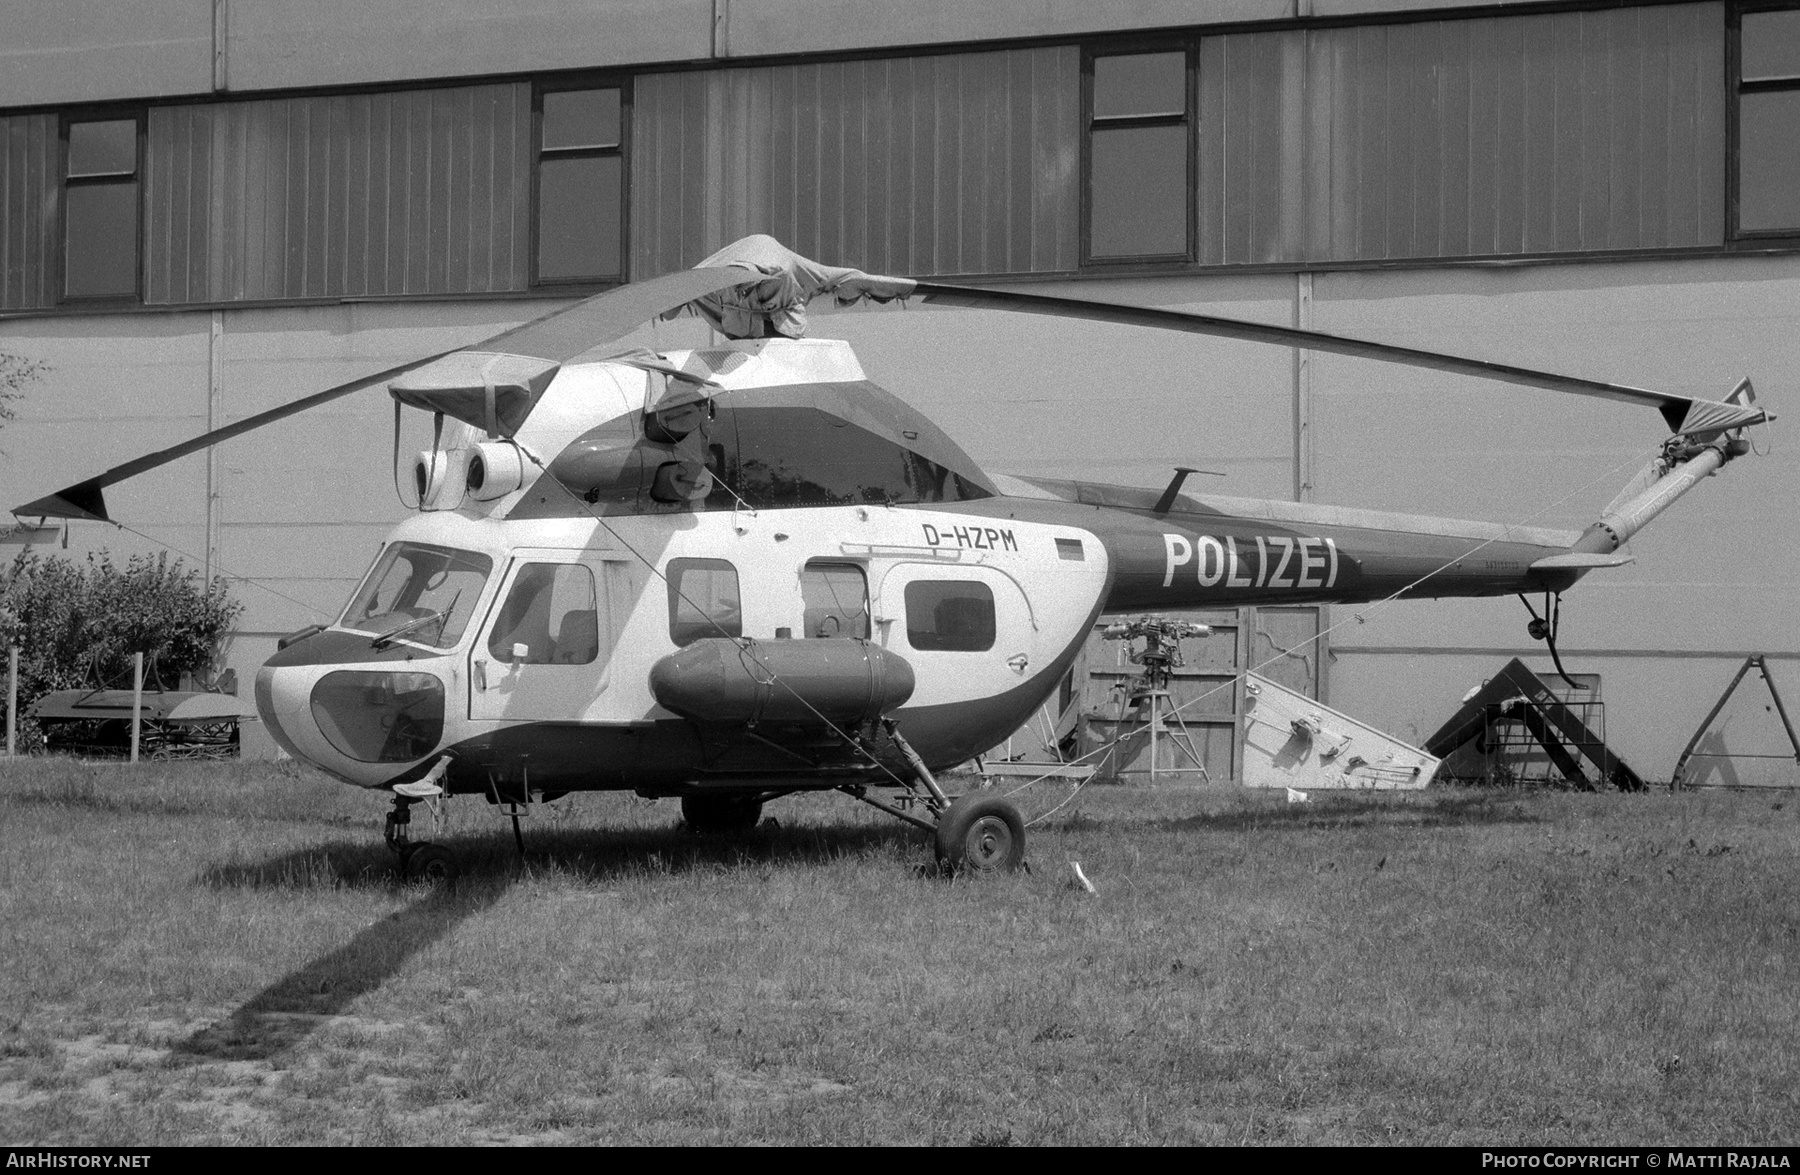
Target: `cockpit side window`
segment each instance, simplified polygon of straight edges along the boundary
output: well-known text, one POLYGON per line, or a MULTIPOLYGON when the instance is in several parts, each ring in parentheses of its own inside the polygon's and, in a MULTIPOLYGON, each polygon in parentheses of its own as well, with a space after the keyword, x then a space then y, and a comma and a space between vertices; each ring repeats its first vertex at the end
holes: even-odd
POLYGON ((593 574, 583 565, 528 563, 520 568, 488 638, 488 651, 496 661, 506 663, 580 665, 595 662, 600 652, 599 616, 593 574))
POLYGON ((737 571, 729 561, 707 558, 680 558, 671 560, 666 571, 670 620, 670 637, 678 647, 702 638, 715 636, 738 637, 742 635, 741 598, 737 571))
POLYGON ((452 648, 464 633, 493 566, 490 557, 477 553, 419 543, 394 543, 385 548, 339 621, 345 627, 377 635, 393 633, 406 640, 438 648, 452 648))
POLYGON ((870 628, 866 578, 860 566, 840 563, 811 562, 801 572, 804 636, 810 638, 852 637, 869 638, 870 628))

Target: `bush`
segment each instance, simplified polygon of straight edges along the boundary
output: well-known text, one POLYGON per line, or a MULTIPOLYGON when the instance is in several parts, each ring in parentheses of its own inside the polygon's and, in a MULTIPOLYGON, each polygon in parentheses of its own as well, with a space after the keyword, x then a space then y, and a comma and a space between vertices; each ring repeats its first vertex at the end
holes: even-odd
MULTIPOLYGON (((132 556, 122 570, 104 552, 81 560, 21 553, 0 578, 0 647, 16 643, 20 649, 19 712, 52 690, 102 686, 130 686, 134 652, 146 654, 146 680, 177 687, 183 674, 207 677, 221 641, 243 610, 222 578, 202 584, 200 573, 166 557, 132 556)), ((20 719, 20 747, 34 749, 42 743, 35 723, 20 719)))
POLYGON ((19 399, 25 386, 49 371, 42 362, 0 351, 0 426, 16 417, 14 402, 19 399))

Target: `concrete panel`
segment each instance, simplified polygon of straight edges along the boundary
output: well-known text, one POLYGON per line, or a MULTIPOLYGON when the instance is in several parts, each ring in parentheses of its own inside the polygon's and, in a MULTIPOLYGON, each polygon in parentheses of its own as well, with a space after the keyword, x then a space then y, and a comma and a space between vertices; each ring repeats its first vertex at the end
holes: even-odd
POLYGON ((1189 0, 1042 0, 1036 3, 969 4, 958 0, 913 0, 899 4, 874 0, 719 0, 728 17, 722 48, 731 57, 876 48, 1176 27, 1205 23, 1287 19, 1293 16, 1292 0, 1219 0, 1200 7, 1189 0))
MULTIPOLYGON (((1329 275, 1316 279, 1315 323, 1321 329, 1718 399, 1746 374, 1775 412, 1794 402, 1800 350, 1800 264, 1786 258, 1329 275)), ((1319 501, 1536 525, 1584 528, 1654 453, 1667 433, 1655 412, 1619 405, 1318 355, 1314 368, 1316 475, 1319 501)), ((1800 477, 1800 456, 1778 446, 1734 463, 1660 517, 1630 544, 1638 563, 1587 577, 1565 600, 1563 641, 1569 648, 1636 648, 1796 650, 1793 616, 1800 611, 1800 548, 1780 537, 1794 533, 1800 508, 1791 488, 1800 477)), ((1404 606, 1405 624, 1362 627, 1333 641, 1462 646, 1516 644, 1527 615, 1517 603, 1404 606)))
POLYGON ((0 107, 152 98, 210 92, 213 74, 213 0, 60 0, 56 4, 30 0, 0 0, 0 107))
MULTIPOLYGON (((171 444, 206 428, 208 335, 204 316, 107 316, 11 321, 0 328, 0 350, 43 362, 46 374, 26 387, 16 405, 18 416, 0 435, 5 454, 0 463, 0 497, 8 507, 32 500, 144 452, 171 444)), ((187 523, 204 514, 204 463, 197 458, 173 464, 106 493, 115 516, 145 530, 187 523)), ((97 546, 112 546, 105 538, 118 532, 90 524, 76 528, 77 539, 98 538, 97 546)))
MULTIPOLYGON (((214 571, 238 580, 245 632, 284 633, 335 614, 367 566, 380 539, 405 513, 392 485, 392 402, 380 389, 373 389, 220 446, 216 458, 214 571)), ((0 491, 7 506, 25 502, 138 455, 205 431, 210 384, 210 313, 13 320, 0 331, 0 350, 42 360, 51 370, 20 401, 18 418, 1 434, 0 491)), ((548 308, 541 303, 463 304, 418 305, 376 304, 231 312, 220 340, 219 425, 423 354, 483 338, 548 308)), ((107 490, 109 512, 130 530, 79 522, 70 531, 70 552, 108 550, 118 558, 167 549, 196 567, 205 563, 208 540, 205 455, 195 454, 107 490)), ((429 426, 414 412, 402 437, 403 462, 429 443, 429 426)))
POLYGON ((230 10, 226 71, 229 89, 241 91, 593 68, 703 59, 711 55, 712 0, 526 0, 499 6, 488 0, 441 0, 424 10, 405 0, 315 0, 301 5, 274 0, 233 0, 230 10))

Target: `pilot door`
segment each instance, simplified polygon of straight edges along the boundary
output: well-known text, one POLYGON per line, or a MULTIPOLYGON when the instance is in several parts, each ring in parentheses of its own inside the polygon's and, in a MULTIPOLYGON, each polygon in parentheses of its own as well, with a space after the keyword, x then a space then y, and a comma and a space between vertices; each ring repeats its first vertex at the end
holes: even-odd
POLYGON ((606 686, 613 634, 606 598, 606 564, 583 560, 579 551, 520 550, 509 564, 506 581, 470 653, 470 718, 480 720, 578 721, 588 716, 606 686))
POLYGON ((958 702, 1000 695, 1020 685, 1048 661, 1028 598, 1012 577, 994 568, 937 563, 898 563, 882 579, 875 611, 885 647, 904 656, 914 667, 917 685, 910 705, 919 706, 958 702))

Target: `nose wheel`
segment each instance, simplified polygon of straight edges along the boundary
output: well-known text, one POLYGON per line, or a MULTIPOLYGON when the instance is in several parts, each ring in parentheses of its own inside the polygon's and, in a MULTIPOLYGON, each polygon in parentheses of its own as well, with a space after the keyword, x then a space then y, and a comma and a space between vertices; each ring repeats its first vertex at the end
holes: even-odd
POLYGON ((406 879, 424 881, 434 884, 447 884, 456 880, 460 872, 455 854, 445 846, 427 842, 419 842, 402 855, 401 868, 406 879))
POLYGON ((419 799, 396 792, 384 831, 386 845, 398 856, 399 872, 409 880, 421 880, 436 884, 445 884, 455 881, 460 871, 456 856, 449 848, 435 843, 411 841, 409 834, 411 805, 419 799))

